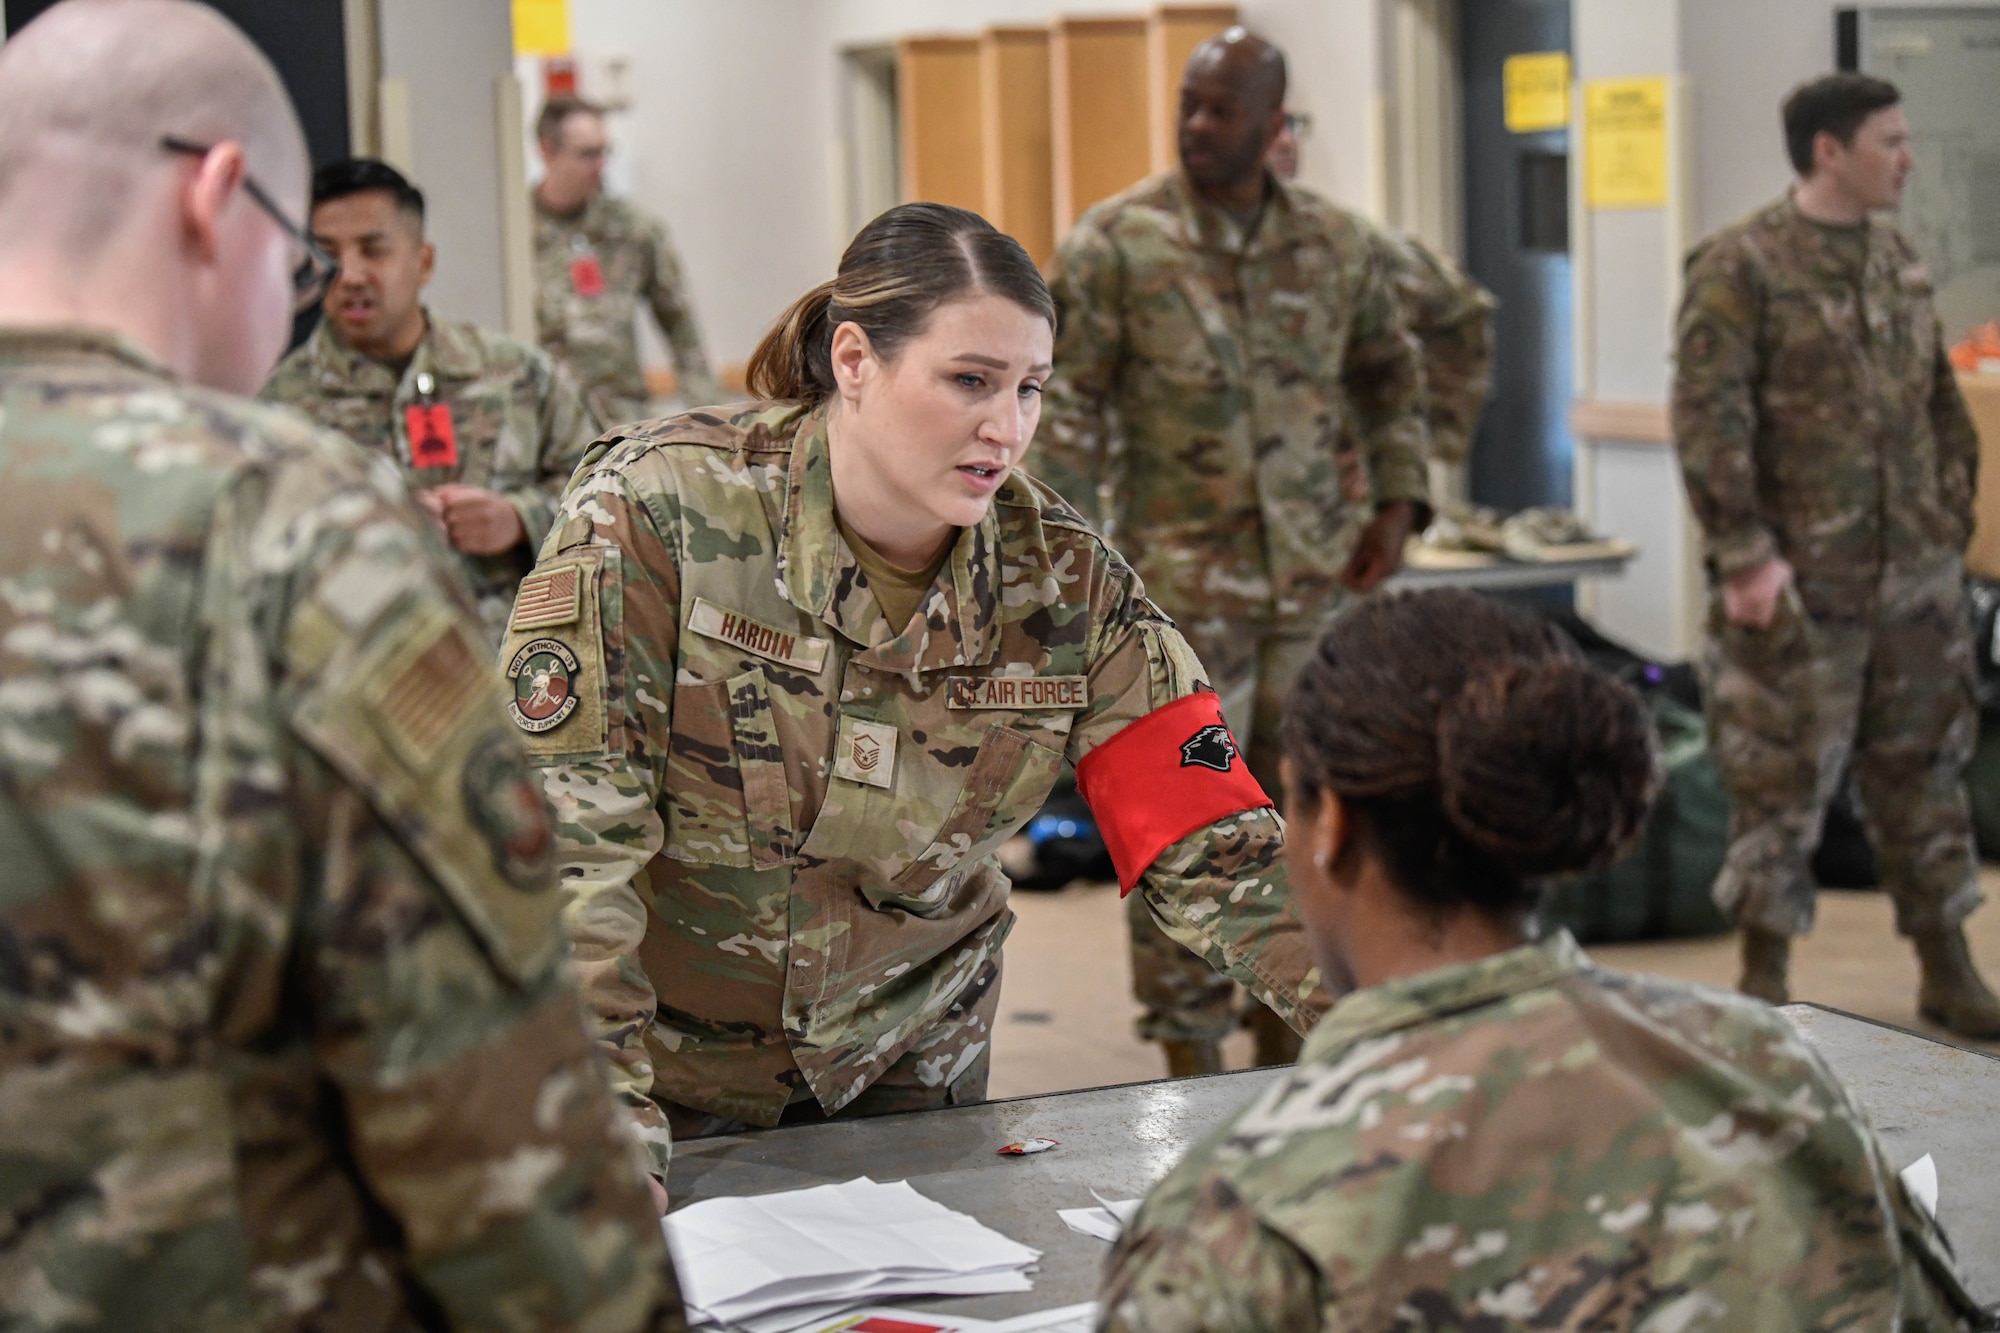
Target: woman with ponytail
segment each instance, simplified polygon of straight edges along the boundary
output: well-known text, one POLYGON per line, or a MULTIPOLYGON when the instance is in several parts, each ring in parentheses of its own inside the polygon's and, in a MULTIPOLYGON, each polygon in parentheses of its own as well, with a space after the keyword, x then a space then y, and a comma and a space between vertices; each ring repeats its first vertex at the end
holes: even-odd
POLYGON ((1013 920, 995 851, 1038 810, 1066 761, 1074 762, 1128 891, 1138 889, 1167 930, 1264 997, 1302 1031, 1326 1004, 1281 878, 1281 822, 1237 754, 1199 664, 1120 559, 1054 493, 1015 470, 1034 433, 1051 355, 1055 307, 1022 248, 972 213, 916 203, 878 217, 848 247, 836 277, 795 302, 755 352, 748 380, 756 401, 622 429, 588 454, 514 609, 501 663, 514 688, 514 715, 547 778, 577 963, 620 1082, 664 1168, 667 1138, 815 1118, 947 1105, 983 1097, 1004 941, 1013 920))
POLYGON ((1308 1038, 1299 1063, 1196 1149, 1154 1190, 1111 1258, 1099 1325, 1113 1333, 1309 1333, 1313 1330, 1958 1330, 1977 1313, 1928 1214, 1912 1205, 1863 1117, 1813 1050, 1768 1006, 1735 994, 1596 968, 1567 934, 1532 938, 1537 881, 1606 864, 1637 837, 1656 781, 1651 729, 1639 698, 1580 659, 1548 623, 1472 594, 1442 591, 1368 601, 1334 625, 1299 678, 1287 708, 1284 767, 1291 884, 1322 971, 1342 997, 1308 1038))

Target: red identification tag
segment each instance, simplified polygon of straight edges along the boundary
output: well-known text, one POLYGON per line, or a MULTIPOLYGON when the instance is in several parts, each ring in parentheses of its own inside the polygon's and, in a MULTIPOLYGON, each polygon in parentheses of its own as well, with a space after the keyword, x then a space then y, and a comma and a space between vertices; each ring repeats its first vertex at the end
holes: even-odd
POLYGON ((420 469, 456 467, 459 460, 453 420, 449 403, 413 403, 404 409, 412 467, 420 469))
POLYGON ((1132 723, 1086 756, 1077 768, 1078 787, 1089 803, 1118 874, 1122 896, 1127 895, 1159 855, 1182 837, 1230 815, 1274 804, 1251 775, 1223 721, 1218 695, 1206 691, 1181 698, 1132 723))
POLYGON ((605 281, 601 263, 595 255, 582 255, 571 259, 570 274, 575 294, 586 299, 594 299, 602 295, 605 289, 605 281))

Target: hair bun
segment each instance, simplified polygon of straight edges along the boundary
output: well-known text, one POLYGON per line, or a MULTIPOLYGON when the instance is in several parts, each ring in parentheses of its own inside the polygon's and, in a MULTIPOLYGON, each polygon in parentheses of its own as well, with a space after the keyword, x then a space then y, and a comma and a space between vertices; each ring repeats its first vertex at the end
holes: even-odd
POLYGON ((1441 803, 1447 819, 1461 835, 1510 872, 1526 880, 1599 868, 1623 852, 1639 833, 1657 785, 1654 732, 1638 694, 1578 658, 1549 658, 1538 661, 1515 660, 1471 681, 1441 711, 1437 730, 1441 803))

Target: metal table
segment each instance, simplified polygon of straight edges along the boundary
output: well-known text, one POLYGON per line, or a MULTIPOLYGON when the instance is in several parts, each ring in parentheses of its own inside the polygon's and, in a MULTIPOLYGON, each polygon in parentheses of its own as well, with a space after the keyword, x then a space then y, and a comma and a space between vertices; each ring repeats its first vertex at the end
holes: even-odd
MULTIPOLYGON (((921 1308, 993 1319, 1092 1299, 1108 1246, 1064 1228, 1056 1209, 1092 1206, 1092 1187, 1110 1198, 1139 1198, 1201 1137, 1281 1072, 1258 1070, 1199 1078, 1143 1083, 869 1119, 754 1132, 677 1144, 670 1183, 676 1207, 715 1196, 754 1195, 869 1176, 882 1181, 908 1179, 917 1190, 1044 1252, 1033 1293, 978 1298, 913 1300, 921 1308), (1060 1149, 1024 1158, 999 1157, 1000 1145, 1031 1137, 1060 1139, 1060 1149)), ((2000 1303, 2000 1059, 1812 1005, 1792 1005, 1784 1011, 1867 1107, 1898 1169, 1930 1151, 1939 1164, 1942 1219, 1981 1303, 2000 1303)))
POLYGON ((1621 575, 1636 555, 1622 555, 1589 560, 1562 562, 1532 563, 1503 560, 1489 565, 1461 568, 1414 568, 1405 566, 1383 585, 1391 590, 1413 590, 1442 587, 1456 587, 1484 591, 1495 591, 1560 586, 1586 578, 1621 575))
POLYGON ((1988 1309, 2000 1307, 2000 1058, 1816 1005, 1794 1003, 1781 1011, 1819 1051, 1869 1114, 1893 1164, 1899 1170, 1929 1152, 1936 1160, 1940 1184, 1939 1217, 1974 1296, 1988 1309))

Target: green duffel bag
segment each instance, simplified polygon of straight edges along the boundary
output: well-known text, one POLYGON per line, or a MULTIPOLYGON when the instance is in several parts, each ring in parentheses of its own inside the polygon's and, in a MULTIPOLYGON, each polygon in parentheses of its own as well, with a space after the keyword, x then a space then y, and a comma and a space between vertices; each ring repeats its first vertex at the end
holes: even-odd
POLYGON ((1724 934, 1730 927, 1711 899, 1711 888, 1722 867, 1728 843, 1729 801, 1709 752, 1704 716, 1656 693, 1647 702, 1660 737, 1666 778, 1639 843, 1625 858, 1598 872, 1551 881, 1540 916, 1545 929, 1567 928, 1583 943, 1677 938, 1724 934))

